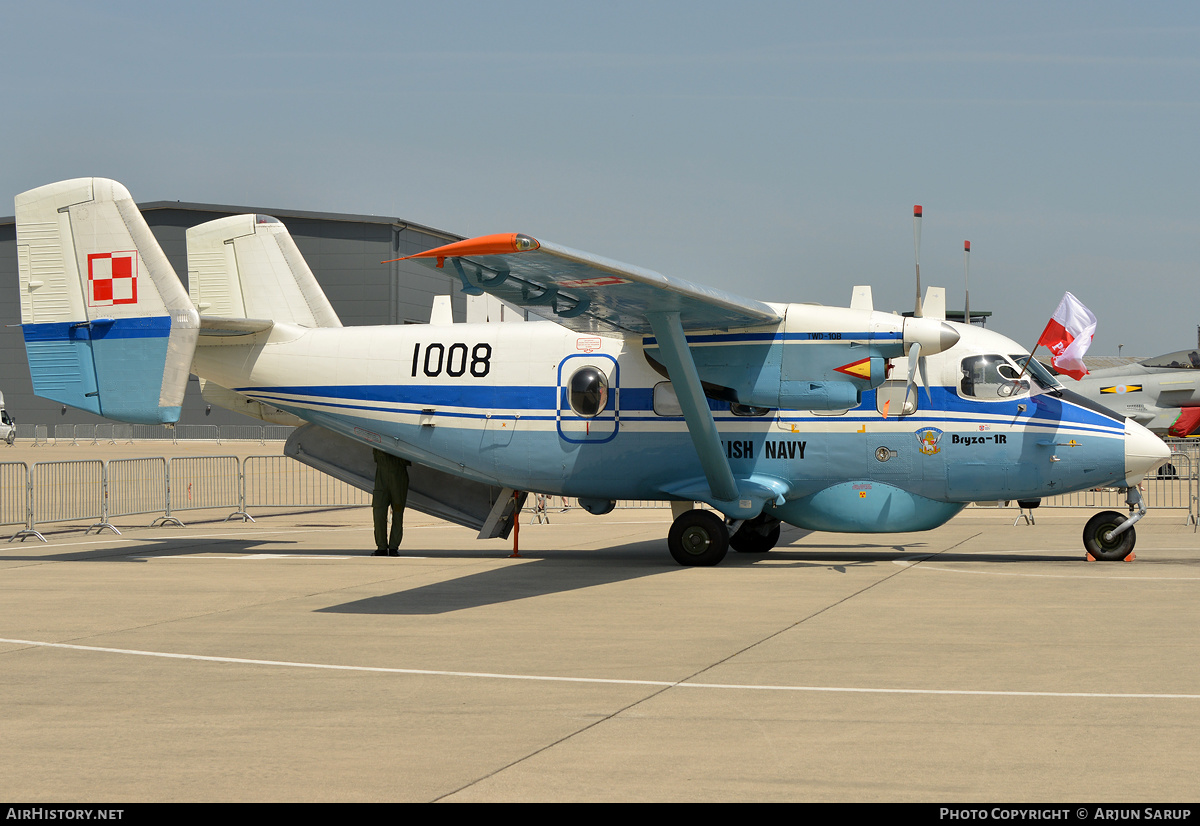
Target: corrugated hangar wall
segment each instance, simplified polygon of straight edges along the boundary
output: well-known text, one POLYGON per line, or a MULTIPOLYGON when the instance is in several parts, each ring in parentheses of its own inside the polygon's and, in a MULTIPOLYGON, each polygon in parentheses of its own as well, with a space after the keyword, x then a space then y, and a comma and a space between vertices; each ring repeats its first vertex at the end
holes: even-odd
MULTIPOLYGON (((202 223, 236 214, 257 213, 272 215, 284 223, 345 326, 420 323, 428 321, 434 296, 451 294, 455 321, 466 320, 465 300, 455 280, 413 262, 379 263, 462 239, 456 235, 395 218, 161 201, 138 205, 181 281, 187 286, 186 229, 202 223)), ((15 225, 13 218, 1 218, 0 223, 0 387, 8 411, 20 424, 86 424, 106 421, 98 416, 57 404, 33 395, 21 328, 15 225)), ((215 406, 208 411, 194 376, 188 387, 180 422, 186 424, 243 424, 260 422, 215 406)))

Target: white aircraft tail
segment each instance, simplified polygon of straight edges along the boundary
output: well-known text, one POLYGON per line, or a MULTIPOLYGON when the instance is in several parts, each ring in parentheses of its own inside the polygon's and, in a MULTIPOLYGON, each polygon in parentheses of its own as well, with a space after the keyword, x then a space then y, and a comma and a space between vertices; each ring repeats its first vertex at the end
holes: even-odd
MULTIPOLYGON (((284 225, 274 217, 258 214, 242 214, 214 220, 189 229, 186 234, 190 296, 202 316, 201 345, 209 341, 205 336, 237 334, 256 329, 267 330, 277 321, 304 327, 342 327, 341 322, 284 225), (229 319, 258 319, 258 325, 239 325, 229 319)), ((202 397, 209 403, 265 421, 295 426, 303 423, 290 414, 202 378, 202 397)))
POLYGON ((189 290, 193 302, 203 316, 266 319, 294 324, 304 327, 342 327, 341 322, 284 225, 275 218, 264 215, 245 214, 214 220, 187 230, 189 290))
POLYGON ((35 393, 46 398, 119 421, 142 423, 170 423, 178 420, 198 334, 199 319, 184 289, 126 188, 117 182, 101 178, 80 178, 48 185, 17 195, 15 202, 22 324, 35 393))

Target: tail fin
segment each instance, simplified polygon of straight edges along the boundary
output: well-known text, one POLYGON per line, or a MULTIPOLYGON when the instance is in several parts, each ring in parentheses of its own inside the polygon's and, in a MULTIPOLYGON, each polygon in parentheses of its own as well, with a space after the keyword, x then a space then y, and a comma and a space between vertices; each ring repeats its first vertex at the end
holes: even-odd
POLYGON ((265 319, 288 322, 305 327, 342 327, 340 321, 284 225, 271 216, 247 214, 214 220, 189 229, 187 233, 189 288, 192 300, 202 314, 225 317, 265 319))
POLYGON ((199 319, 183 287, 125 187, 114 181, 101 178, 81 178, 44 186, 18 195, 15 200, 22 322, 34 390, 40 396, 116 420, 139 423, 170 423, 178 420, 198 334, 199 319))
MULTIPOLYGON (((209 336, 222 337, 255 331, 230 319, 257 319, 267 329, 275 320, 305 327, 342 327, 341 322, 284 225, 272 216, 245 214, 214 220, 187 230, 189 290, 194 304, 202 314, 201 347, 210 342, 209 336)), ((209 403, 265 421, 294 426, 304 423, 293 415, 201 378, 202 396, 209 403)))

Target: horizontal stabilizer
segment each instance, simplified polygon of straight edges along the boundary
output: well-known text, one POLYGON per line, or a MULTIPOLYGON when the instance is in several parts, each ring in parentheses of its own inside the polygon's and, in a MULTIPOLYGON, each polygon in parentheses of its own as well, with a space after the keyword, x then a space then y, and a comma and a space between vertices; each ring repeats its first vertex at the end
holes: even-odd
POLYGON ((114 181, 100 178, 81 178, 48 185, 17 195, 15 202, 22 324, 34 391, 42 397, 119 421, 138 423, 171 423, 178 420, 199 330, 199 320, 187 294, 126 188, 114 181))
POLYGON ((208 316, 200 316, 200 336, 205 337, 212 336, 216 337, 243 336, 269 331, 274 327, 274 322, 266 319, 232 318, 208 316))

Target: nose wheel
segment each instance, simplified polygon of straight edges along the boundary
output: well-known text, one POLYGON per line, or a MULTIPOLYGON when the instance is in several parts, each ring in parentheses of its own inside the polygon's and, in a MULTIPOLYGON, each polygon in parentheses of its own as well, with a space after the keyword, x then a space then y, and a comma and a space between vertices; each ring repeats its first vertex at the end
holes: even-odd
POLYGON ((726 555, 729 545, 729 536, 723 518, 711 511, 695 509, 684 512, 674 521, 668 535, 668 547, 672 556, 679 564, 687 566, 712 566, 718 564, 726 555))
POLYGON ((1104 511, 1090 518, 1084 527, 1083 537, 1085 549, 1095 559, 1105 561, 1118 561, 1126 559, 1133 551, 1136 539, 1134 527, 1130 526, 1122 533, 1114 535, 1114 531, 1127 521, 1127 517, 1117 511, 1104 511))

